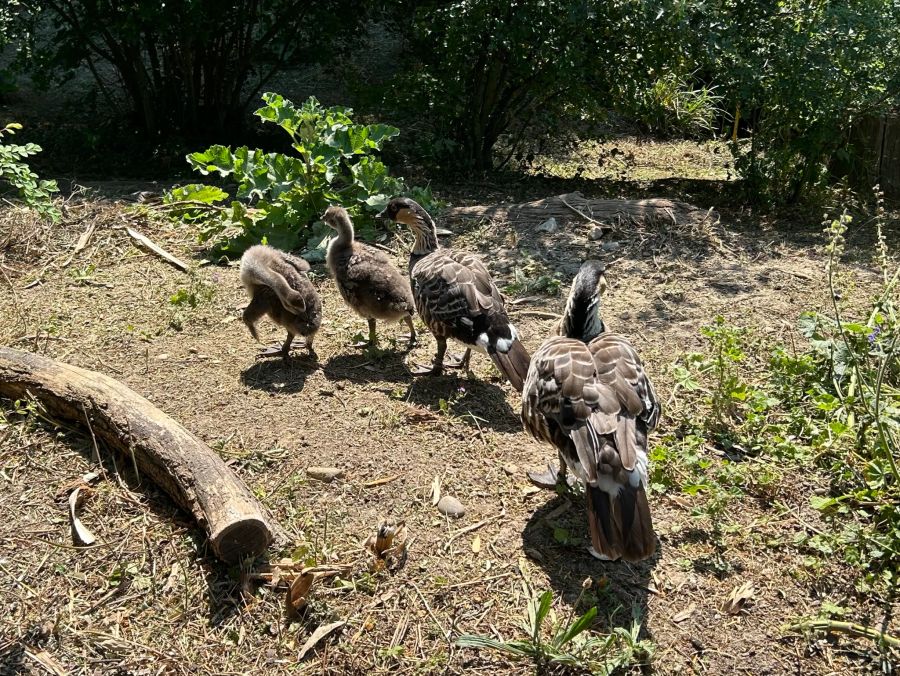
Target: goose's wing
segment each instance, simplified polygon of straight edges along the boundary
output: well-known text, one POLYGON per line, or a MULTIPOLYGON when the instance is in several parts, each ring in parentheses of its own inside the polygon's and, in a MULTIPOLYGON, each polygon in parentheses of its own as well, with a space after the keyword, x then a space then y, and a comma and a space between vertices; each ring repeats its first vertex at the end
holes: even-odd
POLYGON ((512 341, 515 335, 506 313, 502 298, 487 269, 478 257, 471 254, 441 249, 417 261, 412 271, 413 289, 419 314, 435 335, 454 338, 470 345, 481 345, 485 350, 497 349, 498 341, 512 341))
POLYGON ((629 471, 634 469, 640 452, 647 452, 647 434, 657 426, 661 412, 661 407, 652 384, 634 347, 620 334, 606 333, 593 340, 588 346, 594 362, 599 390, 602 394, 596 416, 603 419, 602 427, 615 429, 614 442, 622 467, 629 471))

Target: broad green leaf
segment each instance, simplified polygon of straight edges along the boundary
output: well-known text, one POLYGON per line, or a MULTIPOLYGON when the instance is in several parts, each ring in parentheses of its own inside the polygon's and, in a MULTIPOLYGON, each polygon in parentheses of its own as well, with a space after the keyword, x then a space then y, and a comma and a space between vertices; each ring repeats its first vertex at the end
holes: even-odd
POLYGON ((228 198, 228 193, 217 187, 203 184, 190 184, 175 188, 163 195, 163 203, 169 203, 183 201, 194 201, 209 204, 214 204, 228 198))

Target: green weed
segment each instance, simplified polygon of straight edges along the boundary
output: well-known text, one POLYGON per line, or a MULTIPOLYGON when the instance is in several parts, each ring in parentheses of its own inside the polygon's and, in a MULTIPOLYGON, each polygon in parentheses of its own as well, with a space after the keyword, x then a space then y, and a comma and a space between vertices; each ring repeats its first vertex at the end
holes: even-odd
MULTIPOLYGON (((593 606, 584 614, 573 620, 574 611, 581 599, 581 595, 572 607, 572 611, 565 620, 558 618, 552 608, 553 595, 549 590, 528 603, 526 620, 523 625, 527 638, 504 641, 478 635, 461 635, 456 642, 457 646, 476 649, 496 650, 517 659, 531 659, 539 671, 553 666, 565 666, 585 670, 591 673, 607 675, 623 667, 648 662, 653 650, 651 642, 639 638, 640 622, 636 612, 630 629, 617 627, 609 634, 601 635, 590 631, 598 609, 593 606), (549 631, 545 630, 545 623, 549 621, 549 631)), ((586 583, 583 587, 582 595, 591 585, 586 583)))

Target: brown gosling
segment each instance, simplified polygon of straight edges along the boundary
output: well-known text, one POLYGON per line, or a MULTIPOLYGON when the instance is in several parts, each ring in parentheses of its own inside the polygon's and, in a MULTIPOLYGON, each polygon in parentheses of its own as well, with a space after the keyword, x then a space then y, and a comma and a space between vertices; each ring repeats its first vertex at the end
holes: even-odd
POLYGON ((292 342, 297 335, 303 336, 310 358, 317 358, 312 342, 321 325, 322 317, 322 307, 320 297, 306 274, 311 269, 307 261, 266 245, 254 245, 245 252, 240 262, 240 279, 252 300, 243 312, 243 320, 254 339, 259 340, 255 324, 264 314, 287 331, 287 337, 283 345, 265 348, 260 352, 260 357, 281 354, 284 359, 288 359, 292 342))
POLYGON ((326 256, 326 264, 344 301, 359 315, 367 320, 369 332, 368 342, 357 343, 357 347, 377 344, 376 319, 392 322, 404 321, 409 329, 407 344, 412 346, 416 337, 412 316, 415 311, 415 305, 409 281, 393 264, 385 253, 373 247, 355 241, 353 223, 346 210, 338 206, 330 206, 323 216, 323 221, 337 232, 337 236, 329 244, 326 256))

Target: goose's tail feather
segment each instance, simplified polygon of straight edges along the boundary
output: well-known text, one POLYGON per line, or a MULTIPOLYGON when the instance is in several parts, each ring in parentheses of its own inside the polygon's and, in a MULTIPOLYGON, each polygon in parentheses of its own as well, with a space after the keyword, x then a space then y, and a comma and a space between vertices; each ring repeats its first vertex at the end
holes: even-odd
POLYGON ((587 507, 589 526, 593 548, 601 557, 612 560, 622 559, 633 562, 649 558, 656 550, 656 537, 653 529, 647 497, 643 486, 633 487, 627 484, 622 486, 615 497, 597 486, 587 486, 587 507))
POLYGON ((519 393, 523 391, 525 379, 526 379, 531 359, 530 355, 520 341, 516 338, 513 342, 508 352, 492 351, 490 357, 494 363, 519 393))

